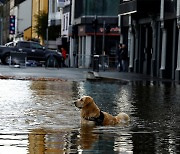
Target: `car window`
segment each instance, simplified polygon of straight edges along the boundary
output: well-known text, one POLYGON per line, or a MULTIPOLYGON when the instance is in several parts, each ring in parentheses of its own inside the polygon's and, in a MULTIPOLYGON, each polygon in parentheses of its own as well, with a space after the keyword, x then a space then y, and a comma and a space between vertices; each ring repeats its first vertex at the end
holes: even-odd
POLYGON ((36 43, 32 43, 32 48, 35 49, 43 49, 43 46, 39 45, 41 44, 36 43))
POLYGON ((20 47, 25 48, 30 48, 30 43, 26 42, 19 42, 20 47))

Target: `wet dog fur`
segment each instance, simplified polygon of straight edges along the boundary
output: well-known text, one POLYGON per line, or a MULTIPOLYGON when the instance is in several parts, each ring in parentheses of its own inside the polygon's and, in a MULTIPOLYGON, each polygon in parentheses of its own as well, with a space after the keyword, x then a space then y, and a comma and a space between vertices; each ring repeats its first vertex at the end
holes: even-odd
POLYGON ((83 96, 83 97, 75 101, 74 103, 77 108, 81 109, 81 124, 96 125, 103 125, 101 126, 110 125, 125 124, 129 122, 130 120, 129 116, 125 113, 119 113, 117 116, 113 116, 106 112, 102 112, 99 108, 94 101, 92 97, 88 96, 83 96))

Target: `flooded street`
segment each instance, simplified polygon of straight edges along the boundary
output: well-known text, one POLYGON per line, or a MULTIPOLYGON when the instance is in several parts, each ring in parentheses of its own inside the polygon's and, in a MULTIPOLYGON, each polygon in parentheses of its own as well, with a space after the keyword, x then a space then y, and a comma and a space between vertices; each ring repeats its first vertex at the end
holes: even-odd
POLYGON ((0 80, 0 115, 1 119, 0 126, 0 154, 23 154, 66 153, 116 153, 126 153, 130 154, 135 153, 147 153, 151 154, 156 153, 164 153, 171 154, 180 152, 180 121, 179 117, 180 113, 180 85, 171 83, 147 82, 131 82, 124 84, 117 82, 100 82, 82 81, 78 82, 64 81, 34 81, 12 80, 0 80), (100 126, 96 127, 81 127, 80 122, 80 111, 74 106, 73 101, 84 95, 89 95, 93 97, 96 103, 102 111, 108 112, 116 116, 120 112, 126 112, 131 118, 130 124, 126 126, 104 127, 100 126))

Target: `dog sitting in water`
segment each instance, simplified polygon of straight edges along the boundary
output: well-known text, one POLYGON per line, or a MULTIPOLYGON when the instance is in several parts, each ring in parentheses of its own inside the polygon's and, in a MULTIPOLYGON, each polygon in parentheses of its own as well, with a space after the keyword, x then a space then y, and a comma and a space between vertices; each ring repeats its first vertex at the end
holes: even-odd
POLYGON ((74 102, 76 107, 79 107, 77 108, 81 109, 81 122, 82 124, 97 125, 95 126, 99 125, 102 126, 106 125, 110 125, 125 124, 129 122, 130 120, 129 116, 125 113, 120 113, 116 116, 113 116, 108 113, 104 112, 101 111, 95 103, 92 97, 88 96, 83 96, 83 97, 79 99, 74 102))

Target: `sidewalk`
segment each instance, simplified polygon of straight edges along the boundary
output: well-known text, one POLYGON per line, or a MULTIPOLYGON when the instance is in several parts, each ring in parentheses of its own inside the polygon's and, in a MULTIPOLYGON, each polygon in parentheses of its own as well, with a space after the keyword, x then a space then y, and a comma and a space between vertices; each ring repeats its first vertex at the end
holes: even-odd
POLYGON ((88 71, 87 69, 69 68, 54 68, 36 67, 28 67, 16 68, 3 65, 0 65, 0 79, 11 79, 30 80, 66 80, 75 81, 86 80, 86 76, 85 76, 88 71))
POLYGON ((58 68, 60 69, 54 68, 34 67, 16 68, 3 65, 0 65, 0 79, 12 79, 31 80, 65 80, 76 81, 95 80, 117 80, 126 82, 135 81, 172 81, 170 80, 162 79, 151 77, 146 75, 133 73, 125 72, 119 72, 115 70, 107 70, 105 71, 101 70, 98 72, 91 71, 93 70, 91 69, 77 68, 58 68))

